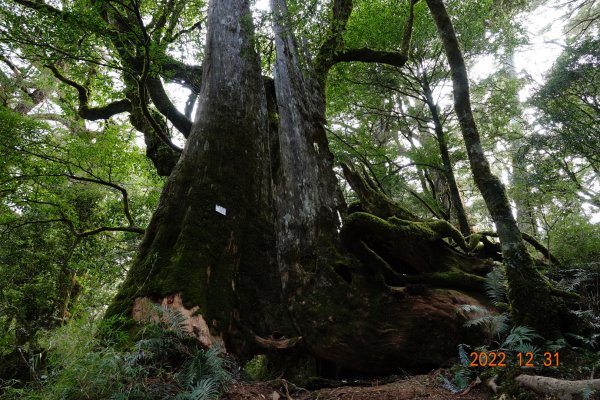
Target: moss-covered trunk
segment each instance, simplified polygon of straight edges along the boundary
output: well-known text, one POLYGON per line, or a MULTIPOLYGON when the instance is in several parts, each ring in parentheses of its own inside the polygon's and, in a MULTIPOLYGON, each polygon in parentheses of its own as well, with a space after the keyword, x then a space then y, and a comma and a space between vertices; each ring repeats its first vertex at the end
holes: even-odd
POLYGON ((147 302, 156 302, 176 308, 186 316, 188 328, 206 345, 223 340, 228 350, 244 358, 260 352, 277 352, 294 360, 306 355, 352 370, 381 373, 397 372, 398 368, 440 365, 455 354, 457 344, 469 341, 483 332, 471 332, 462 326, 467 317, 459 304, 480 304, 482 262, 458 253, 441 239, 450 236, 465 244, 460 233, 449 225, 415 220, 412 215, 388 199, 373 197, 371 214, 357 213, 342 226, 345 208, 333 169, 333 159, 326 140, 324 91, 310 69, 308 60, 301 60, 289 24, 284 0, 272 0, 277 52, 274 78, 276 99, 269 97, 269 113, 257 56, 252 45, 252 20, 245 0, 214 0, 209 3, 208 32, 198 114, 182 155, 168 181, 131 270, 108 315, 123 313, 143 319, 147 302), (372 259, 360 257, 364 250, 391 267, 397 280, 382 280, 380 270, 368 268, 372 259))
MULTIPOLYGON (((333 169, 333 158, 329 150, 324 127, 325 119, 324 90, 307 60, 301 58, 291 29, 284 0, 272 0, 277 56, 275 67, 275 82, 279 121, 278 167, 275 172, 277 221, 276 226, 278 259, 286 302, 295 326, 307 349, 317 357, 348 369, 379 373, 392 371, 399 365, 410 367, 439 364, 452 355, 458 340, 469 340, 469 334, 461 327, 466 316, 456 308, 460 302, 478 304, 478 300, 463 293, 440 288, 460 288, 461 284, 451 284, 449 276, 427 276, 423 274, 403 281, 386 282, 359 257, 356 247, 362 245, 361 234, 369 233, 359 227, 358 232, 352 230, 353 220, 347 219, 341 227, 341 219, 345 217, 345 208, 333 169), (448 333, 448 339, 440 340, 422 333, 435 331, 442 335, 448 333), (414 283, 423 289, 413 292, 406 286, 414 283), (422 308, 426 303, 433 306, 422 308)), ((468 257, 462 258, 446 246, 437 236, 424 238, 412 231, 407 233, 405 243, 398 242, 399 236, 394 236, 395 229, 376 217, 372 217, 385 225, 381 231, 373 234, 373 239, 393 248, 399 259, 406 255, 403 274, 411 274, 425 264, 431 266, 439 260, 438 271, 447 272, 453 268, 460 269, 461 260, 467 265, 482 264, 468 257), (419 258, 438 251, 442 252, 439 259, 421 262, 419 258), (418 242, 422 244, 411 253, 410 247, 418 242)), ((374 197, 370 197, 380 206, 378 210, 385 209, 384 218, 395 215, 409 216, 393 203, 382 204, 374 197)), ((482 287, 479 281, 468 289, 476 293, 482 287)), ((372 244, 368 251, 384 251, 372 244)))
POLYGON ((520 231, 514 218, 504 187, 498 178, 492 173, 482 147, 480 137, 471 107, 468 77, 462 53, 451 21, 442 0, 426 0, 435 22, 446 53, 451 70, 453 83, 454 105, 464 139, 474 179, 485 201, 491 216, 494 221, 502 247, 502 251, 507 270, 507 277, 509 285, 509 297, 515 322, 522 325, 527 325, 550 337, 560 335, 560 321, 556 303, 551 294, 550 286, 534 266, 532 259, 527 250, 520 231))
POLYGON ((265 92, 261 75, 259 58, 254 49, 252 21, 247 0, 212 0, 209 6, 208 29, 199 106, 193 128, 182 155, 164 187, 158 207, 151 221, 136 259, 126 280, 108 314, 129 313, 136 299, 148 298, 154 301, 162 301, 171 295, 182 299, 184 307, 196 315, 198 335, 206 335, 207 327, 212 337, 202 339, 208 342, 220 337, 235 353, 251 352, 249 337, 286 329, 286 320, 281 306, 279 281, 273 249, 275 244, 271 187, 269 143, 265 92))

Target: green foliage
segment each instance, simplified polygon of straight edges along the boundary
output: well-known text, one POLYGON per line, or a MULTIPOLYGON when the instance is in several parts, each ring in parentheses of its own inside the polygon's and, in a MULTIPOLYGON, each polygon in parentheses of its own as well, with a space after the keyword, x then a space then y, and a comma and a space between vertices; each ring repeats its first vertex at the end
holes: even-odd
POLYGON ((97 131, 88 130, 81 126, 74 129, 39 122, 0 106, 0 333, 0 350, 1 364, 15 366, 12 370, 1 370, 3 378, 14 377, 27 366, 23 363, 39 351, 38 333, 55 328, 77 313, 86 309, 96 313, 114 294, 115 282, 120 280, 139 240, 139 234, 106 231, 97 235, 81 236, 84 232, 103 227, 129 226, 132 222, 142 225, 146 224, 157 200, 159 181, 150 170, 147 161, 133 143, 134 137, 120 125, 108 122, 97 131), (23 352, 25 356, 10 362, 8 358, 23 352), (122 188, 128 195, 126 199, 117 187, 122 188), (125 214, 125 202, 132 220, 125 214))
MULTIPOLYGON (((138 234, 108 231, 89 237, 80 234, 102 227, 145 227, 156 205, 162 181, 153 174, 126 119, 119 115, 103 122, 84 122, 78 114, 79 96, 72 86, 58 86, 44 64, 52 63, 69 78, 87 87, 91 107, 136 96, 141 56, 150 55, 152 73, 173 79, 173 58, 200 63, 203 53, 200 43, 207 4, 206 0, 140 1, 135 2, 72 0, 46 1, 65 12, 37 11, 13 1, 0 0, 0 56, 15 60, 17 72, 0 62, 0 361, 23 361, 25 376, 33 369, 48 398, 168 396, 179 390, 179 398, 213 398, 227 380, 221 356, 195 347, 182 329, 181 317, 162 310, 163 322, 148 326, 128 351, 118 350, 92 337, 94 328, 65 322, 88 312, 96 316, 114 295, 115 282, 122 280, 138 243, 138 234), (26 117, 10 110, 38 104, 38 108, 26 117), (34 89, 44 93, 44 104, 33 103, 34 89), (42 347, 49 346, 48 357, 40 356, 42 347), (127 201, 115 185, 129 193, 127 201)), ((598 40, 590 36, 568 47, 533 101, 542 113, 536 134, 526 136, 518 94, 524 84, 504 68, 481 83, 475 94, 477 119, 487 139, 505 144, 506 153, 495 153, 502 163, 516 154, 527 161, 518 166, 525 179, 513 187, 513 196, 526 198, 545 232, 548 247, 569 268, 559 272, 565 289, 585 293, 584 311, 577 311, 578 318, 596 324, 598 310, 597 277, 591 265, 600 255, 599 227, 577 211, 582 203, 598 208, 598 40)), ((437 33, 425 2, 417 2, 410 60, 404 69, 374 64, 339 64, 333 69, 328 85, 328 108, 333 150, 338 159, 363 165, 376 185, 423 217, 438 214, 450 217, 440 154, 419 79, 426 75, 436 97, 453 168, 478 225, 486 224, 487 210, 473 192, 462 140, 456 133, 457 124, 447 104, 448 70, 437 33)), ((482 54, 503 57, 522 41, 523 28, 515 27, 512 18, 524 2, 450 0, 446 2, 468 62, 482 54)), ((346 47, 397 51, 408 8, 408 1, 356 0, 344 37, 346 47)), ((293 28, 313 55, 322 44, 332 14, 328 2, 289 0, 293 28)), ((462 309, 474 315, 467 325, 486 325, 498 339, 498 348, 533 350, 534 333, 521 326, 511 329, 507 313, 493 314, 484 308, 465 305, 462 309)), ((504 312, 507 307, 505 277, 499 268, 486 278, 485 287, 492 302, 504 312)), ((273 50, 268 15, 263 15, 256 45, 264 55, 265 74, 271 74, 273 50)), ((570 336, 589 347, 597 346, 598 336, 594 334, 570 336)), ((258 358, 246 368, 256 378, 264 372, 264 360, 258 358)), ((470 374, 458 369, 452 378, 458 388, 464 388, 470 374)), ((15 396, 24 391, 12 385, 15 396)), ((173 288, 181 283, 175 276, 173 288)))
POLYGON ((561 262, 564 266, 575 266, 581 264, 593 263, 600 259, 600 224, 594 223, 590 223, 589 218, 576 214, 570 214, 561 220, 561 223, 555 225, 550 237, 550 247, 552 252, 561 262))
POLYGON ((249 375, 250 378, 256 381, 261 381, 270 379, 272 374, 268 370, 266 356, 264 355, 257 355, 252 358, 244 367, 245 372, 249 375))
POLYGON ((593 310, 598 311, 598 292, 600 273, 600 263, 594 262, 595 263, 581 264, 577 265, 579 268, 557 270, 557 273, 561 279, 558 283, 559 287, 567 291, 579 293, 589 298, 589 305, 591 305, 593 310))
MULTIPOLYGON (((459 364, 455 364, 450 370, 451 376, 447 377, 442 375, 438 376, 438 382, 445 388, 453 393, 458 393, 464 390, 482 371, 488 373, 492 367, 486 366, 472 367, 470 353, 474 351, 478 353, 501 352, 506 355, 505 364, 509 366, 517 365, 517 354, 533 353, 534 357, 539 357, 541 349, 537 344, 544 338, 530 328, 523 326, 511 326, 510 316, 508 312, 497 313, 485 307, 474 305, 464 304, 458 307, 464 311, 471 314, 471 318, 464 323, 465 327, 476 326, 484 326, 496 339, 493 344, 471 348, 463 343, 458 346, 459 364)), ((507 294, 507 285, 504 267, 496 267, 486 276, 485 287, 488 296, 494 305, 506 310, 507 294)), ((546 343, 543 351, 549 351, 552 347, 557 351, 565 345, 564 340, 559 343, 546 343)))
POLYGON ((478 315, 469 320, 465 323, 465 327, 480 326, 484 326, 495 336, 499 336, 507 330, 509 319, 508 315, 504 313, 499 314, 491 312, 487 308, 470 305, 462 305, 461 309, 468 312, 474 312, 478 315))
POLYGON ((140 339, 134 342, 130 349, 120 349, 95 336, 98 326, 94 320, 88 317, 72 321, 48 335, 44 340, 47 351, 47 368, 36 372, 40 378, 36 384, 26 389, 6 388, 4 398, 43 399, 160 399, 165 398, 215 400, 221 394, 231 379, 231 374, 227 371, 228 365, 219 347, 215 347, 205 350, 185 331, 182 316, 171 310, 156 308, 160 322, 146 324, 142 330, 140 339))
MULTIPOLYGON (((461 310, 471 313, 471 318, 465 323, 465 327, 478 326, 485 326, 492 335, 498 338, 505 334, 509 327, 509 314, 506 312, 497 313, 489 310, 488 308, 475 305, 465 304, 460 306, 461 310)), ((488 297, 497 308, 506 310, 507 298, 507 285, 504 267, 495 267, 492 271, 487 274, 484 282, 484 286, 488 297)))
POLYGON ((484 285, 488 298, 492 301, 494 305, 499 306, 507 303, 507 290, 508 292, 505 269, 502 267, 496 266, 492 271, 487 274, 484 285))
POLYGON ((571 310, 571 312, 579 323, 584 328, 576 333, 568 333, 569 337, 575 340, 576 344, 588 350, 596 350, 600 344, 600 310, 600 264, 596 262, 584 264, 573 265, 568 269, 556 269, 553 273, 556 277, 558 281, 558 287, 564 291, 576 293, 582 297, 579 303, 580 310, 571 310))
POLYGON ((468 382, 465 386, 464 382, 465 380, 464 376, 468 374, 468 370, 463 369, 457 372, 450 378, 442 374, 437 375, 436 380, 443 388, 447 390, 453 394, 457 394, 463 391, 468 385, 468 382))
POLYGON ((598 149, 600 145, 600 88, 598 84, 600 75, 600 41, 596 38, 586 38, 567 47, 554 65, 546 81, 533 98, 532 102, 541 112, 539 120, 541 127, 540 132, 531 137, 532 145, 543 150, 537 158, 537 164, 547 163, 546 170, 553 170, 555 173, 538 176, 539 181, 545 183, 560 180, 571 184, 563 188, 580 197, 582 201, 591 203, 596 207, 600 207, 599 195, 597 190, 600 161, 598 149))
POLYGON ((514 326, 498 348, 501 350, 505 350, 509 352, 521 352, 523 353, 530 352, 537 354, 540 349, 532 344, 536 340, 543 338, 532 329, 524 326, 514 326))
POLYGON ((594 398, 594 394, 596 394, 596 391, 590 388, 584 388, 582 392, 582 399, 585 400, 590 400, 594 398))

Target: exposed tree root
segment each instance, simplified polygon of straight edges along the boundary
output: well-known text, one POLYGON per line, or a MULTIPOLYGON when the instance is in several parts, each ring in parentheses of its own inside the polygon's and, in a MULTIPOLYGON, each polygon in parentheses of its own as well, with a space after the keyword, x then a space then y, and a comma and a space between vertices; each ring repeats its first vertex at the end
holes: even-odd
POLYGON ((526 388, 531 389, 538 393, 547 394, 552 394, 562 400, 572 400, 574 395, 580 395, 585 391, 600 391, 600 379, 570 381, 541 376, 527 375, 519 375, 515 380, 516 383, 526 388))

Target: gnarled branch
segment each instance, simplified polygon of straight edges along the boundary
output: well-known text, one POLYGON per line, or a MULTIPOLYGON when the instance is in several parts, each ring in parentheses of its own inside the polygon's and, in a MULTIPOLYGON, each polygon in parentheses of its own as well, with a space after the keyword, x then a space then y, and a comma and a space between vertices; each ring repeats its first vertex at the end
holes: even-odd
POLYGON ((316 58, 316 67, 317 75, 321 84, 324 85, 328 71, 335 64, 341 62, 361 62, 382 63, 398 67, 404 66, 408 59, 408 55, 412 34, 414 15, 414 0, 409 0, 409 14, 406 20, 402 42, 398 52, 382 51, 366 48, 350 49, 346 48, 343 37, 350 16, 353 8, 352 0, 334 0, 332 8, 332 19, 330 23, 329 33, 327 38, 322 45, 316 58))
POLYGON ((156 77, 148 77, 146 80, 146 89, 152 101, 160 113, 162 113, 173 125, 177 129, 187 138, 191 130, 192 122, 185 115, 178 111, 171 101, 166 92, 160 79, 156 77))
POLYGON ((62 82, 76 89, 78 93, 79 106, 78 111, 78 115, 85 119, 94 121, 101 119, 107 119, 117 114, 131 111, 131 102, 127 99, 116 101, 101 107, 89 107, 89 94, 87 88, 61 74, 59 70, 52 64, 46 64, 45 66, 51 70, 54 76, 62 82))

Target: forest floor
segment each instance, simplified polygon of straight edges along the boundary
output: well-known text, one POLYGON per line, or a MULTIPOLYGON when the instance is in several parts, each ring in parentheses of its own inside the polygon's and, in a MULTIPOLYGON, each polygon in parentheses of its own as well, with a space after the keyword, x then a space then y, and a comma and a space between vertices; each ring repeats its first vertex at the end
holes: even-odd
POLYGON ((389 400, 412 399, 445 400, 456 398, 462 400, 488 400, 493 398, 493 394, 490 389, 481 385, 475 387, 466 394, 453 394, 441 386, 436 379, 438 372, 435 371, 427 375, 420 375, 410 376, 392 383, 380 384, 373 380, 371 386, 345 386, 309 391, 295 386, 283 380, 275 380, 267 382, 247 383, 237 383, 232 386, 227 394, 223 396, 222 400, 305 400, 389 400))

